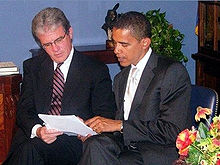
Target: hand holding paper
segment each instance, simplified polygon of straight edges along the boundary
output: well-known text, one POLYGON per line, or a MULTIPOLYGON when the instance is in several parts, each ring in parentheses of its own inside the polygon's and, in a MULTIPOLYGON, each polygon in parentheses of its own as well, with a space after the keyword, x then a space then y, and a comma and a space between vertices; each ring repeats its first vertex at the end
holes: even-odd
POLYGON ((54 115, 38 114, 39 118, 42 119, 45 123, 47 128, 49 128, 56 129, 65 133, 66 134, 70 135, 74 135, 76 136, 78 134, 82 136, 86 136, 89 134, 94 135, 98 134, 96 132, 91 129, 91 128, 87 126, 78 118, 74 115, 68 115, 58 116, 54 115))

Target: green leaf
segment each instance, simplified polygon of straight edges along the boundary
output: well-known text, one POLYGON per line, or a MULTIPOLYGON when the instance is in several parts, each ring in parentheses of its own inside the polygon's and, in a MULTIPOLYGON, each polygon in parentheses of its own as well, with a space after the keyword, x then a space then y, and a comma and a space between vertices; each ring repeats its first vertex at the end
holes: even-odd
POLYGON ((199 134, 202 139, 207 138, 208 134, 208 127, 202 122, 201 121, 198 128, 199 134))
POLYGON ((173 58, 175 60, 186 63, 189 59, 183 54, 181 50, 183 45, 184 34, 183 34, 178 30, 173 28, 173 27, 168 21, 165 17, 166 17, 166 12, 160 12, 160 8, 156 10, 150 10, 145 13, 146 18, 148 19, 152 26, 152 39, 151 46, 156 53, 173 58))
POLYGON ((198 165, 199 163, 201 153, 197 150, 194 148, 190 146, 189 149, 189 156, 186 160, 186 164, 187 163, 194 165, 198 165))

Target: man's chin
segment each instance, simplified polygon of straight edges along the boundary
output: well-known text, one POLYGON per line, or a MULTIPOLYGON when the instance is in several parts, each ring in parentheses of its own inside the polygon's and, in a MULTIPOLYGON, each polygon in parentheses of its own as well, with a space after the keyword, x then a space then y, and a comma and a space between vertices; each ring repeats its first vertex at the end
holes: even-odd
POLYGON ((61 63, 65 61, 67 59, 62 56, 58 57, 58 56, 55 58, 53 58, 53 62, 54 61, 57 63, 61 63))
POLYGON ((120 66, 125 67, 129 66, 130 64, 125 62, 121 62, 123 61, 119 62, 120 64, 120 66))

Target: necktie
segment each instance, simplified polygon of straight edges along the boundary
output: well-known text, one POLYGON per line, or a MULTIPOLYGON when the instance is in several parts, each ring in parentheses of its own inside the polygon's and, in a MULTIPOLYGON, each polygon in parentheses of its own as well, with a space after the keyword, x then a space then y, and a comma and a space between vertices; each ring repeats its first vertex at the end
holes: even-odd
POLYGON ((129 115, 131 106, 136 90, 138 83, 136 77, 138 71, 137 68, 133 67, 135 68, 132 68, 130 75, 130 77, 128 81, 129 81, 127 87, 125 95, 124 110, 124 119, 127 120, 129 115))
POLYGON ((53 88, 52 93, 51 108, 49 112, 48 113, 48 114, 53 115, 60 115, 61 109, 61 105, 62 99, 64 88, 64 76, 60 69, 60 66, 64 63, 59 63, 57 66, 57 67, 54 72, 53 79, 53 88))

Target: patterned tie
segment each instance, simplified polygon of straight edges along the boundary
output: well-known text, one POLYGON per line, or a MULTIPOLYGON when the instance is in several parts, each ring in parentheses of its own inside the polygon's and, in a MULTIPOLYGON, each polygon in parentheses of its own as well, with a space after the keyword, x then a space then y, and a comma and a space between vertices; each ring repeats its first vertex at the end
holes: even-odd
POLYGON ((60 66, 64 63, 59 63, 57 66, 57 67, 54 72, 53 81, 53 88, 52 95, 51 108, 49 112, 48 113, 48 114, 53 115, 60 115, 61 109, 61 105, 62 99, 64 88, 64 76, 60 69, 60 66))

